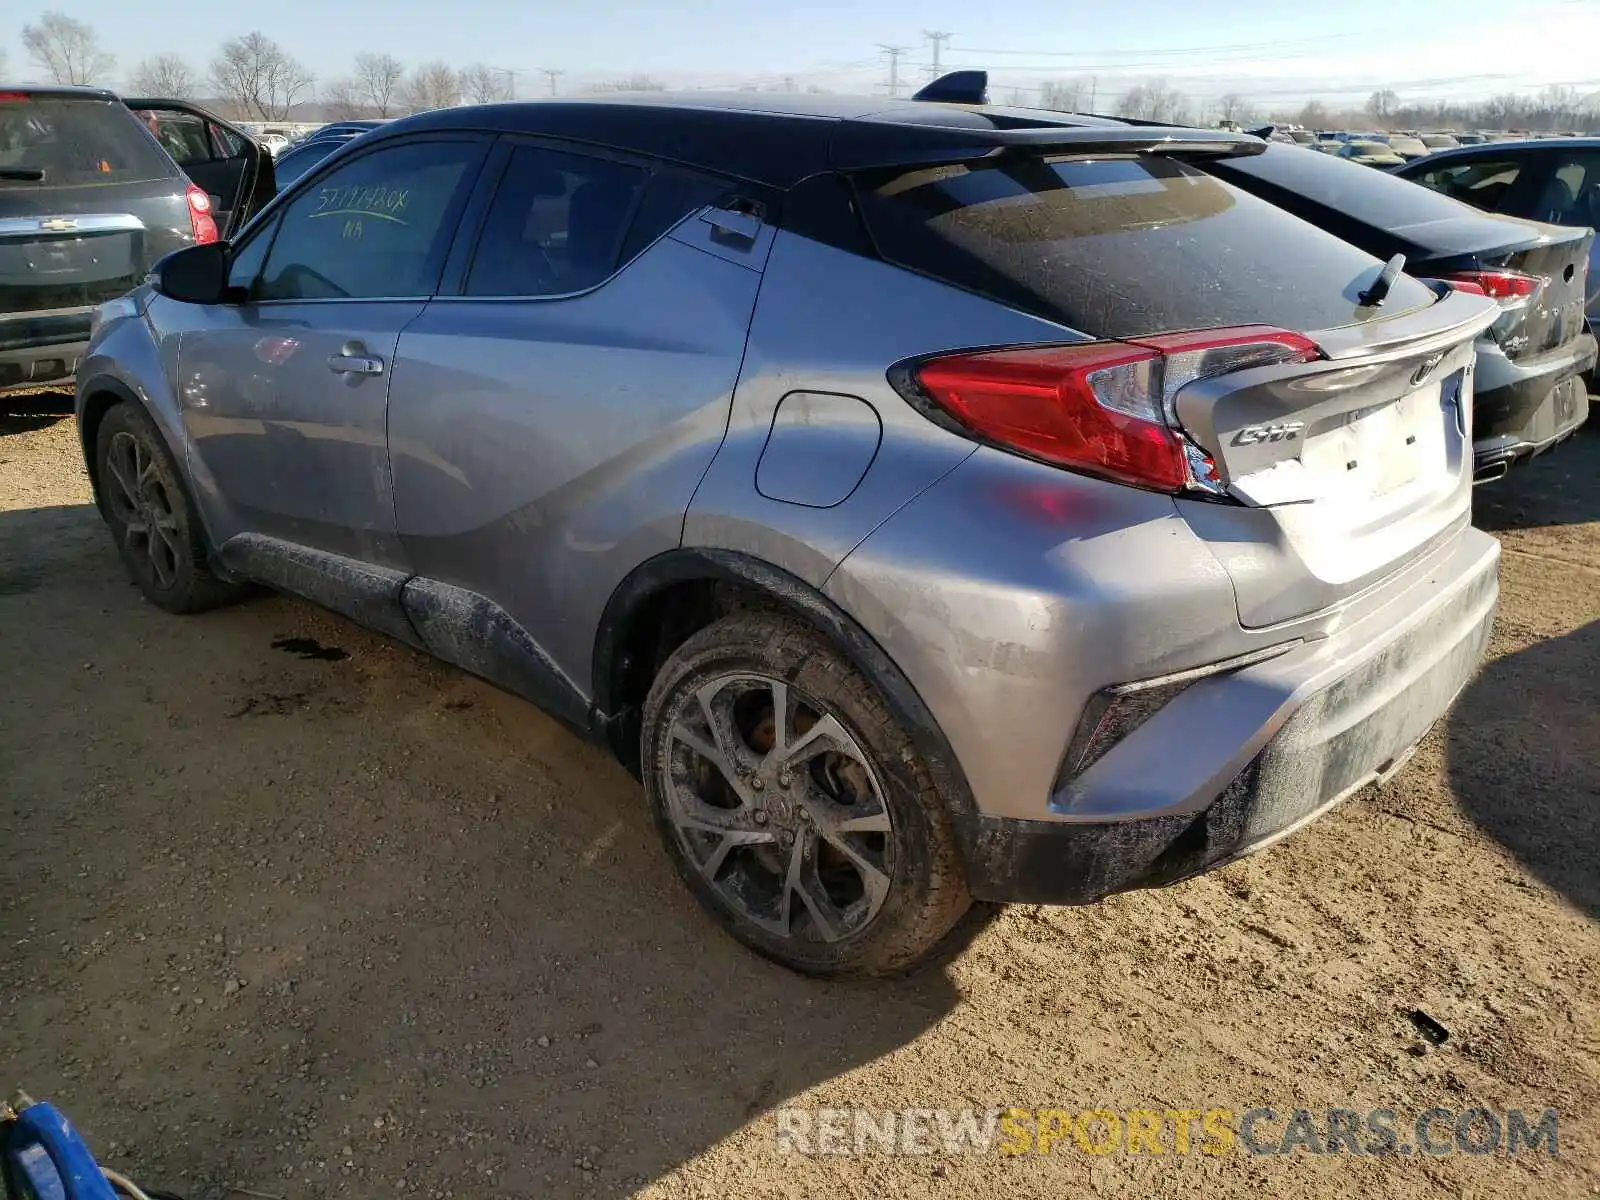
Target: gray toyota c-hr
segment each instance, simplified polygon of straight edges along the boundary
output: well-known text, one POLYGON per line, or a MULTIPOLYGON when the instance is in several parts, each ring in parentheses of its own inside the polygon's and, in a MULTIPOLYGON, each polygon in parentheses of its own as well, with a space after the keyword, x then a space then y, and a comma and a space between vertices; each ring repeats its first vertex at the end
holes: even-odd
POLYGON ((1477 668, 1496 604, 1497 542, 1469 526, 1474 339, 1499 315, 1493 300, 1413 278, 1194 165, 1263 150, 1256 138, 963 103, 697 94, 511 104, 431 112, 387 125, 344 147, 277 199, 234 240, 168 255, 148 285, 102 307, 80 377, 77 414, 99 504, 127 568, 150 601, 178 613, 209 608, 254 582, 298 594, 532 699, 637 771, 671 860, 704 906, 749 947, 807 973, 891 972, 930 950, 973 899, 1071 904, 1191 876, 1264 846, 1398 768, 1477 668))

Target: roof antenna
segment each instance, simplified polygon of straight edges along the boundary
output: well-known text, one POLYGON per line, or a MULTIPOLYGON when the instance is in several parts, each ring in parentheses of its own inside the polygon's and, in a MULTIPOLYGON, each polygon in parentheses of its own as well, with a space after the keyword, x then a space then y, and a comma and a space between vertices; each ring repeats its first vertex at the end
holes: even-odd
POLYGON ((911 97, 912 101, 958 103, 982 105, 988 103, 988 76, 985 70, 959 70, 942 75, 926 85, 911 97))

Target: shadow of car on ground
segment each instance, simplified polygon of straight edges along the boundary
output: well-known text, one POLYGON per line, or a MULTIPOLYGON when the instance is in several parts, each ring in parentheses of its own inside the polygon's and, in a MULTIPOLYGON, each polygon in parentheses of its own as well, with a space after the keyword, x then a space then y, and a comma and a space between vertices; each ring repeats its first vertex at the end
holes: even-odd
POLYGON ((9 980, 4 1021, 8 1077, 69 1111, 105 1162, 155 1186, 199 1196, 239 1187, 279 1194, 386 1193, 407 1177, 462 1196, 627 1195, 732 1135, 767 1139, 773 1126, 753 1119, 818 1085, 846 1104, 853 1070, 911 1046, 954 1011, 960 997, 945 968, 996 910, 975 908, 932 964, 901 980, 832 983, 802 978, 743 951, 698 910, 661 852, 634 779, 524 704, 406 649, 290 601, 270 596, 192 619, 174 618, 144 603, 128 582, 90 505, 0 512, 0 620, 31 633, 0 650, 0 672, 33 683, 1 695, 0 924, 9 980), (344 655, 294 656, 273 647, 290 633, 337 645, 344 655))

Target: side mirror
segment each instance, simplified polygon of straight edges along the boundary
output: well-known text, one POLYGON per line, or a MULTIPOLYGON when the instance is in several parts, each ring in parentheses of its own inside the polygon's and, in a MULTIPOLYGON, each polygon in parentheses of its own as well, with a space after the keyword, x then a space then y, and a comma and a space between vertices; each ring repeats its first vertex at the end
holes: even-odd
POLYGON ((167 254, 155 264, 152 272, 154 288, 162 295, 177 301, 200 304, 218 304, 227 301, 231 254, 227 242, 218 242, 194 245, 167 254))

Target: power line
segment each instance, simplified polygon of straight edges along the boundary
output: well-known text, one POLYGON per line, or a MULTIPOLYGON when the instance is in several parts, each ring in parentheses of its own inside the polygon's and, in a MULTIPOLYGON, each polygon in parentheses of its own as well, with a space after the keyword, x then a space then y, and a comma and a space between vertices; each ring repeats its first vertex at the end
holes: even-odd
POLYGON ((536 68, 537 72, 546 76, 548 80, 549 95, 553 96, 557 96, 557 81, 558 77, 566 73, 563 69, 536 68))
POLYGON ((1049 58, 1073 58, 1097 60, 1113 59, 1121 57, 1180 57, 1199 56, 1206 57, 1219 53, 1256 50, 1271 51, 1294 46, 1322 46, 1332 41, 1371 36, 1363 31, 1344 34, 1332 34, 1319 37, 1164 49, 1147 48, 1134 50, 1085 50, 1059 51, 1031 49, 951 47, 962 54, 976 54, 1049 58))

